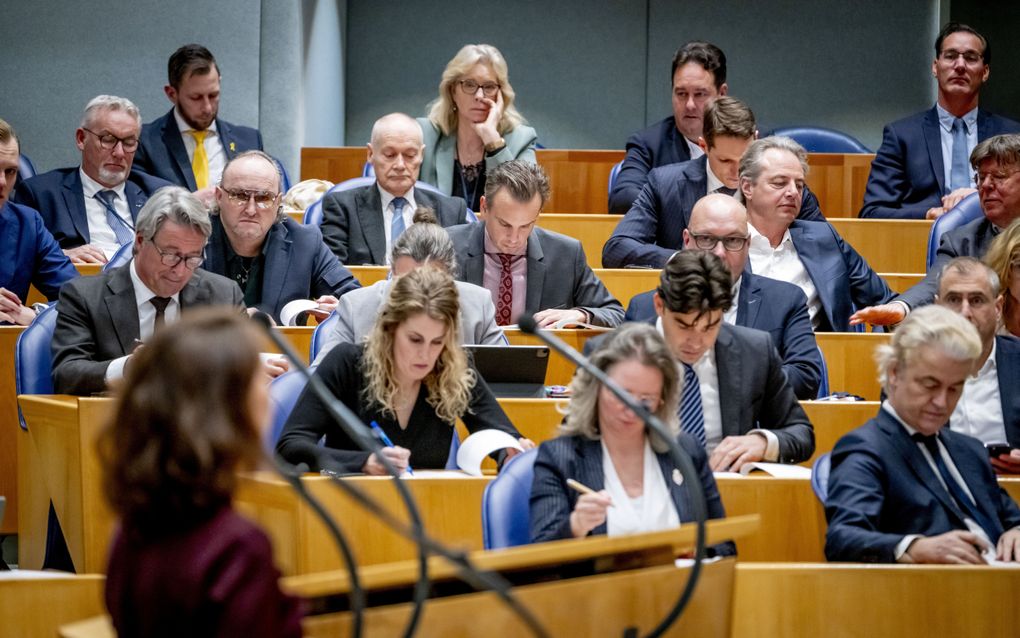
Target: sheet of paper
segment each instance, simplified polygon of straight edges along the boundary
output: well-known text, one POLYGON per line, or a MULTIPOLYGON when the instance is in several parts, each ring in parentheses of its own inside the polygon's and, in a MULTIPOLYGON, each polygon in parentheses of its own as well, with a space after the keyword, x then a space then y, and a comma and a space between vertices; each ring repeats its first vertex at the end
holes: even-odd
POLYGON ((280 311, 281 324, 287 326, 292 326, 296 325, 296 319, 300 313, 309 311, 313 309, 318 308, 319 304, 313 300, 307 299, 299 299, 287 303, 280 311))
POLYGON ((486 429, 474 433, 461 443, 457 455, 457 464, 464 472, 472 476, 482 476, 481 463, 487 455, 500 449, 511 448, 524 451, 517 439, 504 431, 493 429, 486 429))
POLYGON ((811 469, 804 466, 774 463, 756 462, 746 464, 741 467, 741 474, 746 475, 755 470, 761 470, 776 478, 789 478, 810 479, 811 475, 811 469))

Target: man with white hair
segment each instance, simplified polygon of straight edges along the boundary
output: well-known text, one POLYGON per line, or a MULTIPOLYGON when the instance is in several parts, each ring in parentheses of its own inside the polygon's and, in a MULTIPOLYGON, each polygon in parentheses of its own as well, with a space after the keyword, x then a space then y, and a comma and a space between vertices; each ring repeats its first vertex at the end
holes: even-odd
POLYGON ((832 452, 826 509, 828 524, 825 551, 829 561, 983 564, 994 559, 1012 562, 1020 561, 1020 508, 998 484, 982 442, 946 427, 983 348, 975 326, 961 316, 941 306, 927 306, 911 314, 878 352, 879 372, 886 398, 877 416, 840 439, 832 452))
POLYGON ((82 155, 81 166, 52 170, 19 183, 12 199, 15 203, 26 205, 39 211, 47 228, 58 242, 66 255, 75 263, 104 263, 124 244, 133 241, 135 220, 139 211, 154 191, 171 183, 132 170, 134 155, 138 148, 141 118, 138 108, 129 99, 108 95, 98 95, 86 105, 80 126, 75 133, 76 144, 82 155))

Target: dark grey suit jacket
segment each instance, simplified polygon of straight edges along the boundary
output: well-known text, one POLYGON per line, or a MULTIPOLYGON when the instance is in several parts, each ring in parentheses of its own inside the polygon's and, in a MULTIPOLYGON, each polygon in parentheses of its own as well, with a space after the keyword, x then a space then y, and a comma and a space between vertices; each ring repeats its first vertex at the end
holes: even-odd
POLYGON ((947 232, 942 236, 935 260, 925 278, 894 299, 905 303, 912 309, 932 303, 937 292, 939 276, 945 265, 954 258, 967 255, 981 260, 995 237, 993 224, 983 216, 964 225, 947 232))
MULTIPOLYGON (((129 270, 129 264, 94 276, 78 278, 65 284, 60 293, 57 320, 52 343, 54 388, 57 393, 88 395, 106 390, 105 373, 111 361, 131 353, 140 334, 139 321, 134 289, 129 270)), ((236 283, 221 276, 197 269, 179 296, 182 313, 199 306, 228 305, 243 309, 243 296, 236 283)))
MULTIPOLYGON (((365 187, 328 193, 323 197, 321 230, 326 244, 342 263, 353 265, 371 264, 386 265, 386 240, 381 197, 377 183, 365 187)), ((466 223, 466 202, 461 198, 441 195, 421 189, 415 189, 414 196, 416 204, 433 208, 441 226, 447 227, 466 223)))
MULTIPOLYGON (((549 308, 580 308, 590 313, 592 325, 614 327, 622 323, 624 312, 622 306, 609 292, 587 264, 582 245, 577 239, 535 227, 528 240, 527 253, 527 295, 524 312, 531 314, 549 308)), ((485 223, 479 222, 448 229, 461 262, 458 279, 484 287, 484 245, 485 223)))

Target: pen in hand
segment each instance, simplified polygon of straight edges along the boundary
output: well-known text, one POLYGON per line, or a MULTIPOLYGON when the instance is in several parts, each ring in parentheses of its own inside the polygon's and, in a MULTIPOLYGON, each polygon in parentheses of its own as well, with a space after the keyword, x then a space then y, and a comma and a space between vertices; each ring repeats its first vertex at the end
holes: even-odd
MULTIPOLYGON (((569 477, 566 482, 568 487, 569 487, 580 493, 584 494, 599 495, 599 493, 587 486, 569 477)), ((613 507, 612 503, 608 507, 613 507)))
MULTIPOLYGON (((387 447, 396 447, 393 443, 375 420, 370 422, 370 427, 386 448, 387 447)), ((414 474, 409 463, 406 468, 406 472, 410 475, 414 474)))

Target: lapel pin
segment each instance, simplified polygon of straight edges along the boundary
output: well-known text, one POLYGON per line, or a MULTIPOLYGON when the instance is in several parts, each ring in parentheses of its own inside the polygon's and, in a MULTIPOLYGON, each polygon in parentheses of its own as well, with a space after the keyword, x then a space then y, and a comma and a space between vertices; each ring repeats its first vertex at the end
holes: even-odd
POLYGON ((237 151, 236 150, 235 143, 233 142, 231 142, 229 148, 230 146, 230 150, 232 153, 237 151))
POLYGON ((679 470, 675 468, 672 472, 672 480, 677 486, 681 486, 683 483, 683 477, 679 470))

